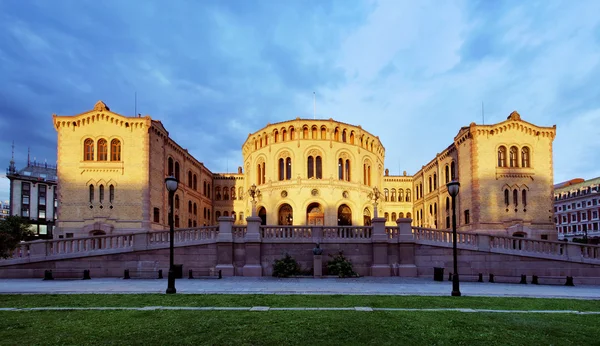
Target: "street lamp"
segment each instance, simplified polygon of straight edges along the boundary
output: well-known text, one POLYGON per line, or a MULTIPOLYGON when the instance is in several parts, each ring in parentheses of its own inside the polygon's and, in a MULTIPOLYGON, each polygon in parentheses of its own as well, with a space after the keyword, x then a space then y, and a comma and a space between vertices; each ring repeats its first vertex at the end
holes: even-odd
POLYGON ((453 275, 452 296, 462 296, 459 288, 459 280, 457 260, 457 235, 456 228, 455 197, 459 194, 460 183, 457 181, 451 181, 446 185, 452 200, 452 219, 453 241, 453 263, 454 271, 453 275))
POLYGON ((370 199, 374 200, 374 218, 377 218, 378 216, 377 204, 378 199, 380 199, 381 194, 377 187, 373 187, 373 192, 370 192, 367 197, 370 199))
POLYGON ((252 217, 256 217, 256 198, 258 198, 261 196, 261 192, 260 191, 256 186, 257 185, 253 184, 252 185, 248 191, 248 195, 252 198, 252 217))
POLYGON ((178 188, 178 182, 176 178, 172 176, 168 176, 170 177, 165 178, 165 184, 166 188, 169 193, 169 203, 170 207, 169 209, 168 220, 170 231, 170 262, 168 276, 168 287, 166 291, 167 294, 172 294, 176 293, 175 283, 174 262, 174 196, 175 192, 178 188))

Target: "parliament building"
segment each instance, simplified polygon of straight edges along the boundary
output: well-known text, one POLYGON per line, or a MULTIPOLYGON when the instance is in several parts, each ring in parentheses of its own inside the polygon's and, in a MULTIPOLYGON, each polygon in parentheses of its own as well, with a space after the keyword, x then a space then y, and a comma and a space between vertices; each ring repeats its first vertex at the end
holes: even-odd
POLYGON ((73 116, 53 116, 54 126, 58 134, 58 219, 54 237, 76 237, 168 229, 168 195, 163 179, 173 174, 180 183, 174 199, 175 228, 188 228, 215 224, 220 216, 232 216, 236 224, 244 224, 253 207, 248 192, 253 184, 260 192, 256 200, 258 216, 268 225, 368 225, 375 216, 384 217, 390 227, 399 218, 412 218, 413 226, 445 229, 450 227, 451 206, 445 183, 457 179, 461 185, 456 201, 457 225, 460 231, 474 231, 552 240, 557 238, 553 217, 553 178, 552 145, 557 127, 540 127, 524 121, 517 112, 512 112, 504 122, 488 125, 471 124, 460 129, 451 143, 413 175, 390 176, 385 166, 385 148, 378 137, 359 126, 328 119, 295 119, 269 125, 249 135, 242 146, 243 166, 235 173, 215 173, 173 140, 161 122, 150 117, 127 117, 113 112, 100 100, 92 110, 73 116), (374 204, 373 191, 376 186, 380 193, 378 203, 374 204))

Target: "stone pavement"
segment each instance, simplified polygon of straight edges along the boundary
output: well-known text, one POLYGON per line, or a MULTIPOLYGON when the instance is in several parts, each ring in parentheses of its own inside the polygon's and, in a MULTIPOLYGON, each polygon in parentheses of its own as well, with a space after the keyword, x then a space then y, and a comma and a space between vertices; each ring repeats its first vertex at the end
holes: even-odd
MULTIPOLYGON (((449 296, 452 289, 450 281, 436 282, 429 278, 401 278, 397 277, 385 278, 368 277, 343 279, 333 278, 314 279, 310 278, 293 278, 281 279, 269 277, 254 278, 236 277, 228 277, 221 279, 178 279, 176 283, 177 293, 184 294, 333 294, 356 295, 404 295, 449 296)), ((167 285, 167 279, 136 279, 126 280, 115 278, 92 278, 92 280, 62 280, 44 281, 40 279, 0 279, 0 294, 14 293, 63 294, 82 294, 99 293, 103 294, 120 293, 130 294, 137 293, 164 293, 167 285)), ((462 282, 460 288, 463 296, 491 296, 557 298, 600 299, 600 286, 581 286, 570 287, 559 285, 544 285, 462 282)))

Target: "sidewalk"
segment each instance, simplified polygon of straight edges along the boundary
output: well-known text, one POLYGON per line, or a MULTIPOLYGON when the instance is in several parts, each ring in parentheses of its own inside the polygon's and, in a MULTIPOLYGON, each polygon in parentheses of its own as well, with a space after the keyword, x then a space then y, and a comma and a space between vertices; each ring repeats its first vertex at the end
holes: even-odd
MULTIPOLYGON (((449 296, 452 289, 450 281, 436 282, 428 278, 380 278, 368 277, 347 279, 327 278, 322 279, 304 278, 295 278, 281 279, 269 277, 256 278, 228 277, 221 279, 177 279, 176 284, 177 294, 333 294, 356 295, 402 295, 449 296)), ((166 293, 167 279, 136 279, 126 280, 114 278, 91 279, 93 280, 64 280, 44 281, 40 279, 0 279, 0 294, 69 294, 166 293)), ((492 296, 515 297, 560 298, 600 299, 600 286, 581 286, 569 287, 561 285, 533 285, 463 282, 460 287, 463 296, 492 296)))

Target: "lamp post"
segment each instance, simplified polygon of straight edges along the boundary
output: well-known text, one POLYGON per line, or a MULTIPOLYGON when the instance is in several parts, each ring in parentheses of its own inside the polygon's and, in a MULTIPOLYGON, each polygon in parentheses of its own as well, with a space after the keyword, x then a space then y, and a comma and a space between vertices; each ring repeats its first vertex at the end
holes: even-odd
POLYGON ((378 212, 377 208, 378 202, 377 202, 381 195, 381 194, 377 187, 374 187, 372 192, 368 194, 368 198, 374 200, 374 204, 373 202, 374 208, 374 218, 377 218, 378 216, 378 212))
POLYGON ((248 191, 249 196, 252 198, 252 209, 251 213, 252 217, 256 217, 256 198, 260 197, 261 194, 259 189, 257 188, 255 184, 252 184, 252 185, 248 191))
POLYGON ((175 283, 174 262, 174 199, 174 194, 178 187, 178 182, 176 178, 172 176, 168 176, 170 177, 165 178, 165 184, 166 188, 169 193, 169 203, 170 207, 169 209, 168 220, 170 231, 170 262, 168 276, 168 286, 166 292, 168 294, 172 294, 176 293, 175 283))
POLYGON ((448 193, 450 194, 452 202, 452 219, 453 241, 453 266, 454 272, 452 278, 453 278, 452 291, 451 296, 461 296, 459 285, 459 278, 457 260, 457 233, 456 228, 455 197, 459 194, 460 183, 457 181, 452 181, 447 184, 448 193))

